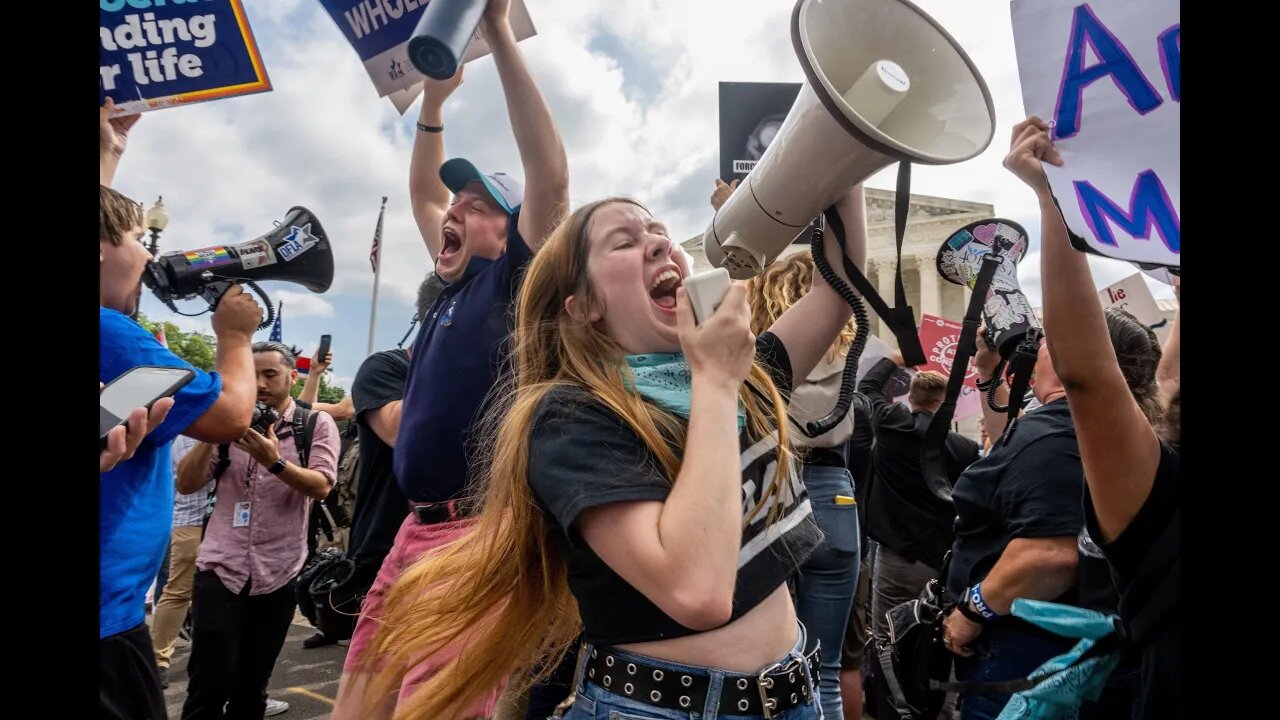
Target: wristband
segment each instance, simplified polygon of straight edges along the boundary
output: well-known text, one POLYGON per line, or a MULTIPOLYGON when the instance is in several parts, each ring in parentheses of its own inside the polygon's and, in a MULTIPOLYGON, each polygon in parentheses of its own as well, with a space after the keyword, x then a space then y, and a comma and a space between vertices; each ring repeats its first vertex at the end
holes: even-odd
POLYGON ((969 592, 969 598, 972 602, 975 610, 979 614, 988 622, 1001 616, 990 608, 990 607, 983 598, 980 591, 980 583, 974 585, 969 592))

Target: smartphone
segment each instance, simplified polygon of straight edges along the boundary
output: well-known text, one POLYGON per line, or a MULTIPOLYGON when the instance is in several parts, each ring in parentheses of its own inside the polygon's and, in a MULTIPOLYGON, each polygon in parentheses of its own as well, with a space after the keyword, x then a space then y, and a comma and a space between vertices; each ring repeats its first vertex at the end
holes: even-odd
POLYGON ((725 268, 718 268, 686 277, 682 283, 694 312, 696 324, 700 324, 706 321, 720 305, 730 286, 731 280, 729 273, 725 268))
POLYGON ((130 412, 139 407, 150 408, 153 403, 162 398, 172 396, 195 377, 194 371, 185 368, 141 366, 130 369, 103 388, 100 394, 100 446, 105 447, 108 434, 113 428, 126 422, 130 412))
POLYGON ((325 333, 321 338, 320 344, 313 362, 323 363, 326 355, 330 352, 331 340, 331 335, 325 333))

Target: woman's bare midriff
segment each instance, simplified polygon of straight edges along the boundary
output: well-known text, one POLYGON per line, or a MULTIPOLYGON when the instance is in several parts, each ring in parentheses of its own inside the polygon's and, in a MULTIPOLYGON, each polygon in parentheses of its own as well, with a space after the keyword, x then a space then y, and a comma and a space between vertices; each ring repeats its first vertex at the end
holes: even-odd
POLYGON ((755 673, 777 661, 792 650, 798 639, 798 627, 796 614, 787 586, 783 584, 745 615, 730 624, 708 631, 675 639, 618 645, 621 650, 682 664, 718 668, 740 673, 755 673))

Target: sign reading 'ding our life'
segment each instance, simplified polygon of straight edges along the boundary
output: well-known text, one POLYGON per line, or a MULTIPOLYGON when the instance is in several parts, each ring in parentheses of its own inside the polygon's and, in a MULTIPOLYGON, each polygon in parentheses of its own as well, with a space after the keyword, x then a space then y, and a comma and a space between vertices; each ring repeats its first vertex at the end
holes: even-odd
POLYGON ((267 92, 272 88, 240 0, 100 0, 100 106, 109 96, 115 103, 117 116, 248 94, 267 92))

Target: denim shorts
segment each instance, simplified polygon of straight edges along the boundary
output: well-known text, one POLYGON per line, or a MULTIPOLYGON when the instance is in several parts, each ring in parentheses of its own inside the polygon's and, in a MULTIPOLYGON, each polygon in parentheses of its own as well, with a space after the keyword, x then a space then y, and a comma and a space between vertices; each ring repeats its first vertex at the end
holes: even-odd
MULTIPOLYGON (((586 664, 579 668, 575 686, 577 690, 573 706, 563 720, 762 720, 764 715, 719 714, 720 694, 727 677, 742 675, 714 668, 686 665, 611 649, 611 655, 648 665, 669 672, 712 678, 705 707, 688 710, 661 708, 617 694, 582 677, 586 664)), ((777 720, 822 720, 818 694, 818 686, 813 677, 808 677, 812 692, 808 703, 772 716, 777 720)), ((799 659, 807 677, 810 671, 803 660, 806 637, 802 626, 798 642, 788 654, 778 660, 779 665, 799 659)), ((587 643, 582 652, 582 657, 589 657, 593 646, 587 643)))

